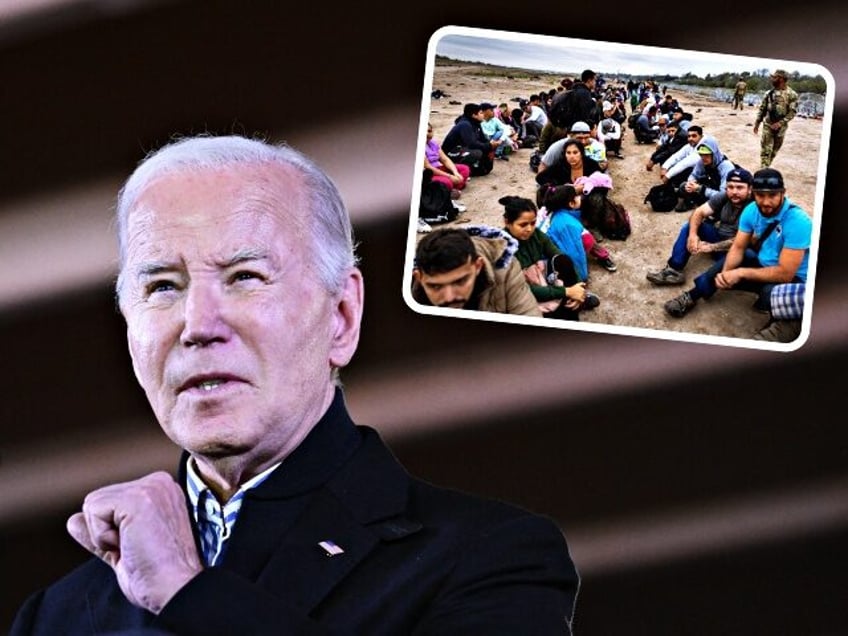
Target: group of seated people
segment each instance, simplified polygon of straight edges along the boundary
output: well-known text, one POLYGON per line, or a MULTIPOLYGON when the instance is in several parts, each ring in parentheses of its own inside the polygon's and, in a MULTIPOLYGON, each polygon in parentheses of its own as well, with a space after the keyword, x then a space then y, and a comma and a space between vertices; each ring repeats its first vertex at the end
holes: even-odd
MULTIPOLYGON (((598 119, 574 122, 564 134, 548 145, 535 167, 536 197, 502 196, 498 202, 504 207, 502 227, 474 226, 438 229, 419 240, 413 271, 413 297, 422 304, 579 321, 581 312, 599 307, 600 299, 588 289, 590 260, 613 273, 617 268, 598 231, 598 221, 613 186, 609 157, 621 157, 623 106, 628 101, 620 86, 610 86, 596 94, 598 119)), ((649 172, 659 165, 659 180, 673 189, 678 199, 676 212, 689 212, 663 269, 646 273, 652 286, 685 285, 684 269, 692 255, 705 252, 714 258, 714 264, 695 278, 692 288, 665 303, 664 310, 673 318, 683 317, 703 298, 709 298, 720 289, 740 289, 757 293, 755 309, 772 314, 769 323, 753 338, 789 342, 799 336, 812 227, 809 215, 786 198, 782 175, 774 169, 764 169, 752 174, 724 155, 717 140, 692 121, 672 96, 650 91, 633 109, 649 121, 651 153, 645 164, 649 172)), ((462 189, 470 176, 488 174, 497 156, 507 157, 530 135, 545 128, 537 111, 546 111, 554 94, 521 101, 523 116, 509 110, 506 104, 466 104, 437 153, 430 152, 424 165, 434 166, 451 188, 462 189), (494 119, 503 124, 484 129, 483 122, 494 119)))

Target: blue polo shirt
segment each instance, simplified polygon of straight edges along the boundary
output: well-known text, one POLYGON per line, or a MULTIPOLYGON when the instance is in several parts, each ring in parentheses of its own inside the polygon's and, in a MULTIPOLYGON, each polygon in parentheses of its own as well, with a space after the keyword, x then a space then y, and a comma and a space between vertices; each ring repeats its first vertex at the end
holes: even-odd
POLYGON ((806 281, 812 230, 812 219, 804 210, 785 197, 779 212, 774 217, 765 217, 761 214, 755 202, 749 203, 742 212, 739 222, 739 231, 751 234, 755 237, 761 236, 769 224, 776 221, 778 225, 766 239, 765 243, 759 248, 758 259, 762 267, 777 266, 783 248, 796 249, 805 251, 802 261, 795 275, 802 281, 806 281))

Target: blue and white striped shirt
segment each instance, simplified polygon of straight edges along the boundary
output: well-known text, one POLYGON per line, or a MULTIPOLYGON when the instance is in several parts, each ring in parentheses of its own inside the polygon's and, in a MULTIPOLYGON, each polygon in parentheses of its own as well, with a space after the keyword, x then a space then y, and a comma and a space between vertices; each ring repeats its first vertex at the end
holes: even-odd
POLYGON ((246 482, 238 490, 222 507, 212 491, 204 482, 197 471, 194 459, 190 458, 187 463, 187 490, 192 508, 192 515, 197 528, 201 543, 202 555, 206 566, 210 567, 216 565, 225 551, 226 543, 230 537, 242 505, 245 493, 263 482, 282 463, 279 462, 246 482))

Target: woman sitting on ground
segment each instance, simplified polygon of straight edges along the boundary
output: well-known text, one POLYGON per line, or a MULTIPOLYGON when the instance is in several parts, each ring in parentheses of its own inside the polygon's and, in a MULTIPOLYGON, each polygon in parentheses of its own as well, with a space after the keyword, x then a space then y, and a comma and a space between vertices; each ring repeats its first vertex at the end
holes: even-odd
POLYGON ((439 143, 435 140, 432 125, 428 124, 425 149, 424 168, 432 170, 432 180, 443 183, 451 190, 454 198, 458 196, 460 190, 464 188, 470 175, 471 169, 467 165, 454 163, 446 154, 439 143))
POLYGON ((600 228, 600 222, 606 203, 605 199, 612 185, 611 178, 606 174, 605 186, 590 187, 593 179, 600 178, 603 174, 598 163, 585 155, 585 148, 582 142, 574 138, 568 138, 562 146, 563 159, 547 167, 544 171, 537 174, 536 179, 538 185, 537 194, 537 205, 543 205, 542 196, 545 186, 571 184, 578 195, 586 195, 582 202, 583 211, 581 218, 583 225, 591 229, 600 228))
POLYGON ((600 302, 597 296, 586 291, 584 282, 580 281, 571 258, 559 250, 549 237, 536 228, 538 210, 532 200, 516 196, 506 196, 499 199, 499 203, 504 206, 504 229, 518 241, 519 245, 516 257, 523 269, 525 278, 545 317, 579 321, 578 310, 595 308, 600 302))

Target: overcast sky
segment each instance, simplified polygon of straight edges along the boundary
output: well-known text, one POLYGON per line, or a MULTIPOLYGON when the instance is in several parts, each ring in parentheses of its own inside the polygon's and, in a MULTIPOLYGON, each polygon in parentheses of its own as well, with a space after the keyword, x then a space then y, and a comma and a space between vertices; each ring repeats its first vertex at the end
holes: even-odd
POLYGON ((610 78, 619 73, 643 76, 668 74, 681 75, 690 72, 702 78, 708 74, 753 72, 763 69, 773 70, 780 67, 791 73, 795 71, 809 75, 823 74, 823 69, 815 64, 725 54, 712 52, 694 51, 534 35, 507 33, 457 27, 448 27, 434 34, 435 53, 456 59, 567 74, 578 74, 587 67, 610 78))

